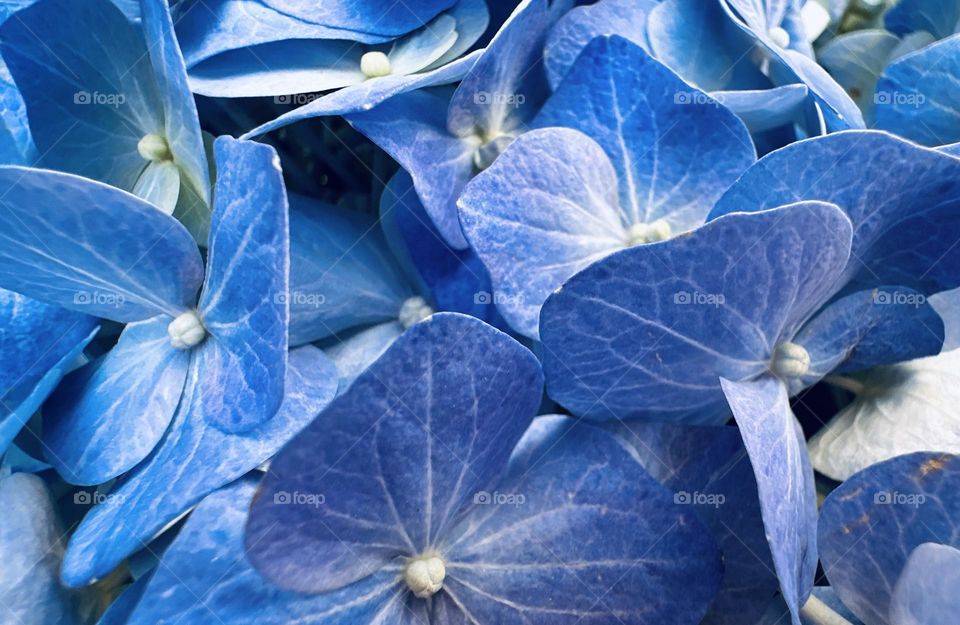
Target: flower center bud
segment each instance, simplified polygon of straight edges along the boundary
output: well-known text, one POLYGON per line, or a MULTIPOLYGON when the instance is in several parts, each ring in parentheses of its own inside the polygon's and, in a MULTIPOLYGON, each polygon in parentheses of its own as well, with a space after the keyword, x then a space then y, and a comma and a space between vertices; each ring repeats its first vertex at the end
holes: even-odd
POLYGON ((478 171, 482 171, 489 167, 494 161, 516 138, 513 134, 506 133, 497 135, 497 136, 483 143, 474 151, 473 158, 473 164, 478 171))
POLYGON ((781 48, 785 48, 790 44, 791 40, 789 33, 779 26, 771 29, 767 33, 772 42, 781 48))
POLYGON ((169 324, 167 329, 171 344, 175 349, 182 350, 189 349, 201 343, 205 338, 207 333, 201 319, 195 311, 187 311, 178 316, 169 324))
POLYGON ((422 296, 413 296, 404 301, 400 309, 398 317, 401 324, 406 328, 408 328, 431 315, 435 312, 422 296))
POLYGON ((381 77, 386 76, 391 74, 391 64, 389 59, 386 54, 380 51, 371 51, 362 55, 360 62, 361 72, 368 78, 381 77))
POLYGON ((162 161, 172 160, 173 156, 166 138, 158 134, 150 133, 142 137, 139 141, 137 147, 139 153, 145 160, 161 162, 162 161))
POLYGON ((423 599, 433 596, 442 588, 445 577, 445 563, 438 555, 422 555, 409 561, 404 570, 404 581, 416 597, 423 599))
POLYGON ((670 238, 672 231, 668 222, 663 219, 658 219, 649 224, 645 223, 637 223, 630 226, 628 233, 627 246, 631 247, 636 245, 656 242, 665 240, 670 238))
POLYGON ((810 364, 810 356, 806 349, 800 345, 790 342, 785 342, 780 344, 776 347, 770 367, 775 374, 782 378, 800 378, 808 372, 810 364))

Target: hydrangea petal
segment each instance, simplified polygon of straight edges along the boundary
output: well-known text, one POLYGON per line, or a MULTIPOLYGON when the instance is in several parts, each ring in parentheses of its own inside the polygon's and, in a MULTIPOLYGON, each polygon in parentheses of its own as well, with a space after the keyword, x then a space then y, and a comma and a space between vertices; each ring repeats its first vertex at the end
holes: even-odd
POLYGON ((183 226, 150 204, 130 194, 98 182, 63 173, 12 166, 0 167, 0 187, 6 190, 0 211, 0 256, 3 260, 0 285, 32 297, 87 314, 124 322, 142 320, 163 313, 175 316, 193 304, 203 276, 203 265, 195 241, 183 226))
POLYGON ((851 291, 897 283, 927 295, 957 286, 960 279, 960 248, 954 245, 960 232, 960 160, 943 153, 918 146, 883 132, 871 131, 849 131, 798 142, 765 156, 746 172, 719 200, 711 213, 710 218, 733 212, 763 210, 802 199, 819 200, 838 204, 847 214, 855 227, 851 261, 845 273, 851 291))
POLYGON ((819 524, 819 549, 823 568, 830 583, 844 603, 864 622, 879 625, 895 625, 890 619, 890 608, 895 584, 914 549, 925 542, 940 542, 960 548, 958 525, 960 514, 960 457, 944 453, 918 452, 873 465, 849 478, 828 495, 822 506, 819 524))
POLYGON ((955 618, 960 609, 960 599, 955 591, 960 585, 960 550, 950 546, 934 543, 924 543, 916 548, 911 554, 896 584, 891 605, 891 621, 896 625, 945 625, 955 618))
POLYGON ((960 141, 960 98, 957 94, 960 86, 960 35, 954 35, 894 61, 886 67, 877 85, 875 113, 877 129, 889 131, 924 145, 937 146, 960 141))
POLYGON ((960 401, 960 349, 933 356, 873 369, 851 376, 856 385, 863 385, 852 401, 809 441, 810 456, 817 471, 835 480, 842 481, 873 464, 901 455, 935 448, 960 455, 960 428, 953 412, 960 401))
POLYGON ((615 171, 600 146, 579 131, 557 128, 530 131, 518 138, 494 164, 470 182, 459 201, 462 224, 472 246, 491 274, 497 308, 512 327, 528 337, 537 338, 540 307, 548 296, 568 278, 592 262, 626 246, 629 238, 623 223, 616 194, 618 183, 615 171))
POLYGON ((960 21, 960 3, 956 0, 900 0, 884 14, 884 23, 887 29, 895 34, 903 36, 919 31, 925 31, 939 39, 945 38, 957 32, 957 26, 960 21))
POLYGON ((250 559, 266 578, 281 587, 304 592, 327 592, 346 586, 390 564, 395 557, 420 555, 444 535, 477 492, 492 487, 540 402, 542 377, 536 357, 506 335, 470 317, 454 313, 439 313, 411 327, 273 462, 252 510, 247 532, 247 548, 250 559), (323 506, 287 505, 287 500, 299 494, 324 498, 323 506))
POLYGON ((290 352, 286 378, 284 402, 274 417, 255 429, 239 434, 229 434, 209 425, 197 411, 197 386, 201 383, 195 366, 189 374, 183 400, 165 437, 149 457, 126 476, 110 496, 90 510, 73 535, 65 557, 62 573, 63 581, 70 586, 82 586, 108 574, 128 556, 142 548, 160 531, 191 508, 207 494, 237 479, 265 462, 319 413, 335 395, 337 384, 333 364, 315 347, 305 346, 290 352))
POLYGON ((272 416, 282 402, 284 369, 286 361, 289 308, 283 297, 289 290, 289 257, 288 206, 278 158, 273 147, 221 136, 215 144, 218 173, 207 265, 207 276, 199 305, 201 320, 210 336, 198 349, 197 357, 203 381, 197 390, 200 410, 210 422, 230 432, 242 431, 263 423, 272 416), (223 389, 231 389, 225 397, 223 389))
POLYGON ((881 29, 869 29, 842 34, 825 44, 818 55, 818 61, 852 97, 864 114, 868 121, 872 120, 872 112, 877 99, 875 94, 877 82, 884 68, 901 41, 898 37, 881 29))
POLYGON ((189 352, 172 348, 167 331, 170 317, 159 316, 149 320, 127 325, 116 346, 99 362, 91 363, 66 377, 44 405, 43 441, 47 460, 68 483, 83 485, 95 485, 107 482, 134 467, 152 451, 169 426, 182 394, 190 357, 189 352))
POLYGON ((751 132, 760 132, 793 123, 801 114, 803 105, 809 94, 808 88, 802 84, 791 84, 762 90, 716 91, 709 94, 712 98, 735 113, 751 132))
POLYGON ((793 335, 799 325, 830 296, 848 259, 851 231, 849 221, 836 206, 815 202, 804 202, 761 213, 731 215, 711 222, 683 237, 617 252, 581 271, 547 300, 540 317, 547 385, 551 397, 578 415, 594 419, 641 417, 707 423, 722 422, 727 417, 718 379, 746 380, 766 371, 779 337, 793 335))
POLYGON ((766 533, 782 594, 790 610, 794 625, 800 625, 799 612, 811 591, 817 566, 817 503, 813 472, 807 453, 802 432, 789 406, 786 385, 772 375, 765 375, 755 380, 740 383, 721 379, 722 387, 739 427, 754 470, 766 533))
POLYGON ((610 434, 588 426, 557 441, 526 472, 498 486, 496 493, 483 493, 453 540, 437 547, 447 560, 442 599, 452 613, 461 612, 469 622, 483 625, 527 621, 566 624, 580 623, 699 624, 719 586, 721 569, 716 542, 691 509, 672 505, 673 493, 653 479, 610 434))
POLYGON ((355 330, 347 335, 334 338, 319 344, 324 351, 335 363, 340 381, 340 391, 345 391, 361 373, 380 357, 405 330, 404 326, 398 321, 390 321, 355 330))
POLYGON ((393 2, 389 0, 334 0, 319 6, 312 0, 262 0, 263 3, 282 13, 296 17, 302 20, 341 29, 392 36, 402 35, 428 22, 440 12, 451 7, 456 0, 421 0, 410 6, 393 2))
POLYGON ((651 223, 660 218, 666 219, 676 234, 702 224, 706 214, 727 187, 754 162, 756 156, 748 131, 735 115, 680 79, 672 71, 649 56, 639 46, 619 37, 597 38, 587 46, 555 93, 534 121, 535 127, 562 126, 579 130, 597 141, 611 159, 620 180, 620 203, 629 224, 651 223))

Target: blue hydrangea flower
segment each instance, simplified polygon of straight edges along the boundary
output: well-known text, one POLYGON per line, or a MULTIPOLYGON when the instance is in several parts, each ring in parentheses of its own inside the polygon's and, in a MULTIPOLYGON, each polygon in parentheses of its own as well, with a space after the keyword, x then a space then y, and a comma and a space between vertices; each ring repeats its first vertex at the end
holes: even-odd
POLYGON ((600 37, 589 44, 532 124, 540 129, 521 135, 496 161, 469 184, 460 199, 461 220, 466 236, 491 274, 500 312, 515 331, 537 339, 540 308, 550 293, 579 270, 608 254, 631 246, 666 239, 701 225, 717 199, 757 158, 748 131, 734 114, 682 80, 631 42, 618 37, 600 37))
POLYGON ((267 580, 283 588, 321 596, 337 605, 337 623, 379 619, 393 623, 509 623, 522 619, 566 623, 586 619, 595 622, 698 623, 715 592, 720 574, 714 540, 690 510, 671 505, 672 493, 652 479, 609 434, 589 427, 563 437, 545 452, 534 442, 517 448, 531 450, 512 463, 509 458, 540 404, 542 374, 534 355, 508 337, 477 320, 453 313, 439 313, 412 327, 318 418, 276 457, 252 506, 246 534, 247 555, 267 580))

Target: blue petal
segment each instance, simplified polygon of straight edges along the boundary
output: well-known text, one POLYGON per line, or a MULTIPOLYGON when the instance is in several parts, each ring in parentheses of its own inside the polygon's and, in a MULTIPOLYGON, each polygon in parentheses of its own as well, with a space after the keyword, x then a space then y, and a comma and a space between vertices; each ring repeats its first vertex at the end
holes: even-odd
POLYGON ((256 489, 254 480, 244 479, 206 497, 193 512, 176 539, 164 554, 157 571, 145 586, 142 599, 125 625, 171 625, 213 621, 226 625, 286 625, 297 620, 335 625, 375 622, 379 611, 386 611, 398 593, 395 576, 389 573, 370 577, 337 593, 316 597, 307 597, 283 591, 265 582, 247 561, 244 554, 243 533, 247 512, 256 489))
POLYGON ((202 279, 203 267, 199 251, 191 235, 175 220, 148 203, 120 190, 69 174, 11 166, 0 167, 0 187, 5 188, 4 201, 0 207, 0 257, 4 261, 0 270, 0 286, 83 313, 123 322, 142 320, 163 313, 175 316, 193 304, 202 279))
POLYGON ((759 78, 759 72, 751 67, 749 54, 752 43, 728 20, 718 1, 705 2, 698 0, 663 0, 650 12, 646 29, 650 42, 650 50, 653 55, 690 83, 702 89, 713 90, 738 87, 745 74, 753 81, 759 78))
POLYGON ((844 278, 852 282, 848 289, 856 290, 889 284, 900 284, 928 295, 960 285, 960 247, 954 245, 960 234, 960 160, 937 151, 926 149, 881 132, 869 131, 850 131, 798 142, 766 156, 744 174, 717 203, 709 217, 733 212, 762 210, 802 199, 820 200, 837 204, 847 213, 854 225, 854 240, 850 262, 844 278))
POLYGON ((361 215, 308 199, 302 196, 292 195, 290 216, 291 248, 291 280, 289 297, 290 313, 290 344, 298 345, 318 340, 355 327, 396 320, 403 302, 415 293, 390 251, 377 224, 361 215))
POLYGON ((620 203, 629 224, 650 223, 660 218, 666 219, 676 234, 702 224, 707 213, 726 188, 755 161, 756 156, 748 131, 735 115, 680 79, 669 69, 650 57, 639 46, 619 37, 597 38, 587 46, 562 83, 534 121, 534 126, 563 126, 580 130, 598 142, 613 162, 620 180, 620 203))
POLYGON ((551 88, 556 89, 583 49, 595 37, 606 35, 620 35, 647 50, 647 39, 646 16, 659 4, 654 0, 601 0, 592 5, 575 7, 564 15, 550 31, 544 52, 544 63, 551 88))
POLYGON ((70 0, 42 0, 17 13, 16 19, 7 20, 0 29, 3 56, 24 97, 33 137, 40 156, 39 165, 90 177, 130 191, 148 162, 138 153, 137 142, 148 133, 164 135, 163 106, 142 32, 109 0, 74 1, 70 0))
POLYGON ((819 526, 819 549, 823 568, 830 583, 844 603, 864 622, 879 625, 897 625, 890 620, 890 608, 894 586, 914 549, 926 542, 945 543, 960 549, 960 458, 953 455, 930 452, 920 452, 894 458, 871 466, 855 474, 830 493, 822 505, 819 526))
POLYGON ((960 3, 955 0, 900 0, 884 14, 884 22, 887 29, 896 34, 903 36, 919 31, 925 31, 939 39, 945 38, 955 33, 960 19, 960 3))
POLYGON ((513 131, 525 120, 531 118, 545 97, 548 90, 539 65, 548 29, 552 22, 547 0, 527 0, 518 6, 487 47, 477 62, 465 76, 452 97, 448 112, 448 127, 450 132, 461 137, 473 134, 490 139, 501 133, 513 131))
POLYGON ((540 317, 548 391, 551 397, 578 415, 596 419, 640 417, 701 422, 724 422, 726 415, 718 378, 742 381, 765 372, 779 337, 791 337, 803 321, 831 295, 848 258, 851 232, 850 221, 833 205, 805 202, 761 213, 730 215, 670 241, 634 247, 598 261, 569 280, 561 289, 547 300, 540 317))
POLYGON ((891 606, 891 621, 897 625, 945 625, 955 619, 960 609, 960 598, 955 590, 960 587, 960 550, 949 546, 935 543, 924 543, 914 550, 906 564, 896 585, 891 606))
POLYGON ((456 82, 469 72, 483 51, 478 50, 439 68, 412 75, 391 75, 367 80, 360 84, 350 86, 320 97, 247 132, 242 138, 255 137, 308 118, 338 115, 347 115, 372 108, 394 96, 418 89, 456 82))
POLYGON ((36 301, 12 292, 0 289, 0 390, 0 456, 4 453, 17 434, 74 364, 98 331, 95 319, 36 301))
POLYGON ((416 191, 427 213, 443 239, 456 249, 466 249, 467 243, 461 230, 455 202, 474 173, 474 154, 480 146, 480 139, 462 138, 452 134, 447 128, 447 115, 448 99, 441 94, 428 91, 416 91, 394 97, 369 111, 356 113, 347 117, 350 123, 388 153, 412 176, 416 191))
POLYGON ((339 29, 371 33, 388 36, 398 36, 415 29, 428 22, 439 13, 455 4, 455 0, 419 0, 411 5, 393 2, 392 0, 338 0, 326 1, 321 6, 312 0, 260 0, 266 5, 282 13, 307 21, 339 29))
POLYGON ((809 373, 804 378, 804 385, 809 385, 831 372, 841 373, 901 362, 940 353, 944 339, 944 322, 922 294, 898 287, 886 287, 878 289, 856 292, 834 301, 814 317, 792 341, 808 350, 811 361, 809 373))
POLYGON ((66 481, 73 484, 94 485, 104 483, 130 469, 141 461, 152 451, 168 427, 180 400, 189 363, 189 351, 173 349, 167 331, 170 317, 159 316, 150 320, 127 325, 116 346, 99 362, 90 364, 66 377, 44 405, 43 439, 46 458, 66 481))
POLYGON ((884 68, 900 42, 899 38, 886 31, 877 29, 858 31, 842 34, 823 46, 818 56, 819 62, 851 96, 863 112, 868 121, 872 120, 877 82, 884 68))
POLYGON ((802 431, 789 406, 787 389, 783 382, 770 374, 753 381, 736 383, 722 378, 723 390, 739 426, 755 475, 766 533, 783 596, 791 612, 794 625, 800 625, 799 610, 811 592, 817 565, 817 503, 813 472, 810 464, 802 431))
POLYGON ((4 521, 0 526, 0 556, 5 564, 0 569, 0 617, 6 623, 21 625, 75 625, 81 622, 73 599, 58 582, 57 573, 63 551, 62 543, 63 529, 57 516, 51 496, 40 478, 19 472, 0 480, 0 506, 4 511, 4 521))
POLYGON ((444 55, 454 44, 458 37, 456 19, 449 15, 441 15, 434 20, 408 35, 393 42, 387 55, 393 73, 400 74, 411 74, 422 70, 432 65, 444 55))
MULTIPOLYGON (((673 493, 653 479, 610 434, 585 425, 560 438, 544 453, 540 453, 530 469, 498 486, 495 492, 478 492, 473 507, 452 539, 437 546, 446 559, 447 574, 440 599, 444 613, 462 614, 466 622, 490 625, 521 622, 618 624, 624 622, 654 625, 663 623, 698 624, 717 591, 722 573, 717 544, 690 507, 674 506, 673 493)), ((445 622, 461 622, 450 617, 445 622)))
POLYGON ((789 77, 788 82, 802 82, 807 86, 811 94, 820 106, 828 131, 836 131, 848 129, 862 129, 865 125, 861 111, 842 87, 819 65, 807 56, 794 50, 784 49, 768 44, 764 44, 771 56, 780 62, 789 77))
POLYGON ((399 171, 388 182, 381 196, 380 211, 381 224, 388 239, 396 242, 391 246, 397 259, 407 258, 407 263, 417 282, 422 283, 422 292, 429 294, 439 310, 468 314, 489 322, 494 317, 490 292, 492 288, 488 274, 476 253, 472 249, 456 250, 449 248, 435 229, 413 190, 413 182, 406 172, 399 171))
POLYGON ((960 82, 960 35, 956 35, 898 59, 886 67, 877 85, 875 113, 877 128, 889 131, 925 145, 936 146, 960 141, 960 98, 957 87, 960 82))
POLYGON ((0 164, 27 164, 33 162, 36 157, 36 149, 31 135, 24 101, 6 64, 0 58, 0 164))
POLYGON ((393 342, 403 334, 405 328, 398 320, 378 324, 354 331, 348 335, 330 339, 318 344, 335 363, 340 382, 340 392, 345 391, 361 373, 380 357, 393 342))
POLYGON ((262 423, 272 416, 282 402, 284 369, 286 361, 289 308, 283 297, 288 293, 289 248, 287 199, 276 151, 267 145, 221 137, 216 141, 215 150, 218 170, 205 284, 198 310, 209 335, 196 355, 203 380, 197 390, 199 405, 195 407, 213 424, 229 432, 244 431, 262 423), (231 389, 225 397, 223 389, 231 389))
POLYGON ((131 191, 135 195, 152 204, 168 215, 173 215, 180 195, 181 183, 180 169, 171 161, 164 161, 160 162, 150 162, 143 171, 131 191))
POLYGON ((511 450, 532 418, 540 402, 542 375, 534 355, 504 334, 475 319, 455 313, 439 313, 411 327, 310 426, 275 459, 252 509, 247 536, 248 556, 265 577, 281 587, 304 592, 323 592, 341 588, 388 566, 396 556, 416 556, 448 534, 459 515, 478 491, 491 488, 506 464, 511 450), (285 505, 298 494, 324 496, 324 506, 285 505))
POLYGON ((610 429, 624 441, 635 458, 660 482, 675 492, 674 504, 690 506, 712 531, 723 553, 724 571, 722 585, 703 622, 713 625, 739 625, 757 622, 779 587, 765 535, 755 477, 740 434, 735 426, 703 427, 653 423, 632 420, 625 422, 610 422, 610 429))
POLYGON ((711 97, 736 114, 751 132, 760 132, 791 124, 801 117, 802 108, 810 91, 805 85, 797 83, 768 89, 754 90, 718 91, 710 93, 711 97))
POLYGON ((128 585, 118 597, 112 601, 110 605, 97 622, 96 625, 128 625, 130 616, 140 601, 147 586, 150 576, 148 575, 137 579, 134 583, 128 585))
POLYGON ((469 184, 460 199, 461 222, 471 244, 491 275, 497 308, 515 331, 537 339, 540 309, 546 298, 568 278, 592 262, 626 246, 628 238, 616 194, 618 180, 608 157, 594 141, 574 129, 547 128, 524 133, 492 165, 469 184))
POLYGON ((332 363, 317 348, 306 346, 290 352, 286 381, 284 402, 275 416, 257 429, 237 435, 226 434, 206 423, 196 409, 198 378, 196 367, 192 368, 182 402, 165 437, 149 457, 124 478, 121 484, 107 499, 90 510, 73 535, 63 565, 62 578, 69 586, 81 586, 106 575, 128 556, 142 548, 169 523, 178 518, 209 493, 235 480, 265 462, 320 412, 336 393, 336 373, 332 363))
POLYGON ((148 51, 162 103, 164 135, 168 143, 175 162, 179 165, 195 191, 207 205, 211 202, 210 176, 195 102, 188 84, 185 63, 175 36, 167 0, 141 0, 142 23, 148 51))

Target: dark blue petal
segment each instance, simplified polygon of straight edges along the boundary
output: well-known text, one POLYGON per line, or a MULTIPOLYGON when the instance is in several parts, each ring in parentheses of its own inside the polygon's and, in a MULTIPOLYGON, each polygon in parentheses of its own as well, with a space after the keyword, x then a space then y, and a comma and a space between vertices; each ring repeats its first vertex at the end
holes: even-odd
POLYGON ((126 192, 74 175, 20 167, 0 166, 0 188, 4 188, 4 200, 0 208, 0 257, 3 261, 0 271, 0 286, 83 313, 124 322, 147 319, 161 313, 175 316, 193 304, 202 279, 203 267, 199 251, 192 237, 182 225, 150 204, 126 192))
POLYGON ((415 294, 413 287, 398 266, 376 222, 359 214, 311 200, 302 196, 292 195, 290 216, 291 258, 289 305, 290 309, 290 344, 297 345, 314 341, 360 326, 397 320, 403 302, 415 294))
POLYGON ((372 108, 394 96, 418 89, 456 82, 469 72, 482 52, 478 50, 450 63, 436 69, 412 75, 392 75, 368 80, 362 83, 350 86, 320 97, 247 132, 243 138, 255 137, 308 118, 336 115, 347 115, 372 108))
POLYGON ((821 508, 818 543, 823 568, 830 583, 844 603, 865 623, 880 625, 900 625, 889 620, 893 589, 912 551, 923 543, 937 542, 960 548, 958 524, 960 517, 960 457, 928 451, 900 456, 871 466, 846 480, 827 497, 821 508))
POLYGON ((198 389, 198 410, 213 424, 229 432, 243 431, 269 420, 280 405, 283 394, 283 381, 286 358, 289 309, 284 297, 288 292, 289 253, 288 206, 278 158, 273 147, 221 136, 215 146, 218 169, 207 266, 207 276, 199 305, 200 316, 209 336, 199 349, 197 357, 203 380, 198 389), (223 389, 231 389, 225 397, 223 389))
POLYGON ((0 456, 4 453, 16 435, 71 368, 98 330, 95 319, 30 299, 13 292, 0 289, 0 456))
POLYGON ((173 349, 167 331, 170 317, 160 316, 150 320, 127 325, 116 346, 99 362, 91 363, 66 377, 44 405, 43 438, 46 458, 66 481, 73 484, 95 485, 107 482, 135 466, 150 453, 166 431, 181 398, 190 356, 188 351, 173 349))
POLYGON ((647 50, 647 14, 659 4, 654 0, 601 0, 592 5, 575 7, 564 15, 550 31, 544 52, 544 63, 551 88, 556 88, 560 83, 583 49, 595 37, 606 35, 619 35, 642 47, 647 50))
POLYGON ((886 67, 876 87, 874 112, 878 129, 886 130, 925 145, 936 146, 960 141, 960 97, 957 92, 960 81, 960 35, 956 35, 898 59, 886 67))
POLYGON ((579 273, 546 301, 541 316, 541 335, 544 347, 544 364, 550 396, 578 415, 596 419, 639 417, 705 422, 722 422, 726 415, 718 377, 745 381, 767 370, 774 349, 782 337, 792 337, 799 325, 832 294, 849 255, 850 222, 836 206, 808 201, 761 213, 730 215, 670 241, 639 246, 609 256, 579 273))
POLYGON ((244 479, 208 496, 197 506, 173 543, 163 555, 156 573, 145 586, 142 598, 125 625, 172 625, 213 621, 222 625, 286 625, 296 620, 334 625, 375 622, 378 612, 385 611, 398 592, 395 576, 389 573, 372 576, 333 594, 316 597, 307 597, 283 591, 265 582, 247 561, 244 553, 243 532, 248 510, 257 486, 253 479, 244 479))
POLYGON ((946 545, 925 542, 912 552, 896 584, 890 610, 891 621, 897 625, 948 625, 960 612, 960 596, 956 593, 960 585, 960 550, 946 545))
POLYGON ((431 20, 434 16, 455 4, 455 0, 419 0, 411 5, 393 2, 392 0, 337 0, 327 1, 320 5, 312 0, 259 0, 264 4, 280 12, 306 21, 339 29, 363 32, 389 36, 397 36, 408 32, 431 20))
POLYGON ((813 472, 806 449, 803 433, 790 408, 786 385, 774 376, 766 375, 748 382, 721 381, 724 393, 736 419, 754 470, 766 534, 782 594, 791 612, 794 625, 800 625, 799 610, 810 594, 817 566, 817 503, 813 472))
POLYGON ((441 312, 411 327, 302 434, 276 457, 252 509, 247 536, 248 554, 255 566, 271 581, 285 588, 308 592, 323 592, 341 588, 395 563, 397 557, 419 555, 448 535, 456 520, 478 491, 490 489, 505 467, 510 451, 532 418, 541 400, 542 373, 534 355, 504 334, 469 316, 441 312), (298 497, 323 497, 323 506, 290 505, 298 497))
POLYGON ((844 278, 852 282, 848 291, 899 283, 928 295, 960 285, 960 247, 955 245, 960 233, 960 160, 937 151, 926 149, 882 132, 870 131, 850 131, 798 142, 764 157, 744 174, 718 202, 711 213, 710 218, 732 212, 761 210, 804 199, 827 201, 839 205, 853 221, 854 235, 851 260, 844 278))
POLYGON ((475 505, 449 541, 437 546, 447 562, 442 599, 452 613, 461 612, 467 622, 488 625, 521 622, 564 624, 585 623, 698 624, 716 594, 722 573, 717 545, 691 508, 674 505, 672 492, 655 481, 609 433, 584 425, 559 438, 526 471, 499 485, 494 492, 477 492, 475 505))
POLYGON ((476 253, 472 249, 454 250, 445 243, 433 226, 414 190, 411 178, 406 172, 400 171, 391 178, 381 196, 380 211, 381 223, 388 238, 395 242, 391 246, 397 259, 406 258, 409 269, 439 310, 468 314, 489 322, 495 315, 490 292, 492 288, 488 274, 476 253))
POLYGON ((650 223, 661 218, 668 220, 674 234, 702 225, 707 213, 726 188, 754 162, 756 156, 748 131, 736 116, 695 88, 686 84, 668 68, 647 55, 639 46, 619 37, 597 38, 587 46, 555 93, 536 118, 534 126, 563 126, 579 130, 597 141, 611 159, 620 180, 620 203, 629 224, 650 223))
POLYGON ((855 292, 833 302, 820 312, 792 340, 806 349, 811 359, 810 370, 803 380, 804 385, 809 385, 831 372, 842 373, 938 354, 943 344, 944 324, 940 317, 922 294, 898 287, 884 287, 879 289, 855 292))
POLYGON ((17 473, 0 480, 0 506, 4 511, 4 521, 0 526, 0 556, 4 560, 0 571, 0 620, 18 625, 75 625, 81 623, 74 599, 58 582, 57 574, 63 552, 63 531, 50 495, 41 479, 25 473, 17 473))
POLYGON ((0 30, 0 37, 3 56, 24 97, 33 137, 43 166, 79 174, 131 191, 147 162, 137 149, 138 141, 146 134, 164 134, 163 96, 158 89, 143 33, 109 0, 74 1, 70 0, 40 0, 5 22, 0 30))
POLYGON ((722 585, 704 620, 704 625, 739 625, 757 622, 779 587, 765 533, 753 469, 737 427, 703 427, 653 423, 632 420, 625 422, 610 422, 610 429, 625 442, 633 455, 648 472, 673 491, 675 505, 690 506, 712 531, 723 553, 724 569, 722 585))
POLYGON ((336 374, 332 363, 317 348, 306 346, 291 352, 287 369, 284 403, 274 417, 256 429, 237 435, 227 434, 207 423, 195 407, 197 400, 196 389, 200 382, 196 367, 192 368, 183 400, 165 437, 149 457, 129 473, 105 501, 91 509, 72 537, 63 565, 62 578, 69 586, 82 586, 106 575, 131 554, 141 549, 168 524, 179 517, 210 492, 237 479, 269 459, 324 408, 336 392, 336 374))
POLYGON ((955 0, 900 0, 887 11, 884 17, 884 22, 887 29, 896 34, 903 36, 919 31, 926 31, 938 39, 945 38, 955 33, 960 19, 960 3, 955 0))
POLYGON ((453 135, 447 128, 447 108, 450 100, 442 94, 425 91, 416 91, 394 97, 369 111, 351 114, 348 121, 392 156, 412 176, 416 191, 430 219, 445 241, 456 249, 467 248, 456 211, 456 201, 465 186, 475 173, 474 156, 480 145, 480 139, 453 135))
POLYGON ((468 185, 459 201, 462 226, 472 246, 490 273, 493 285, 492 299, 510 326, 526 336, 537 339, 540 309, 547 297, 571 276, 591 263, 627 245, 629 238, 617 197, 618 179, 608 157, 595 142, 578 131, 558 128, 547 128, 524 133, 485 171, 481 173, 468 185))
POLYGON ((199 123, 196 105, 188 84, 185 64, 174 31, 167 0, 140 0, 143 28, 151 63, 162 102, 164 136, 167 141, 174 160, 180 167, 194 190, 206 204, 210 203, 211 195, 209 170, 199 123))

